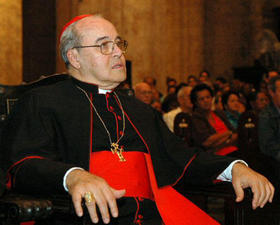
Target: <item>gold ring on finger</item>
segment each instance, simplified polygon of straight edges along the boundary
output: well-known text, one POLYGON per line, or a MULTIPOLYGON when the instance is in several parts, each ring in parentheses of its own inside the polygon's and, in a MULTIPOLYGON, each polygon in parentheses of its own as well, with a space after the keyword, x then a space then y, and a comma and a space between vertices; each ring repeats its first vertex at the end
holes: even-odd
POLYGON ((85 202, 88 204, 94 202, 95 200, 93 193, 89 192, 86 192, 84 195, 85 202))

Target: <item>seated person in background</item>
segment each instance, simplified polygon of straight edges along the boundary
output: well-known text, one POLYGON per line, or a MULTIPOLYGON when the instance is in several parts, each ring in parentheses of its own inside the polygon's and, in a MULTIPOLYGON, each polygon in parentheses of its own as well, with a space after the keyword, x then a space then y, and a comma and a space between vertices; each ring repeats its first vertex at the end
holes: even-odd
POLYGON ((178 95, 178 101, 180 105, 180 107, 182 111, 175 116, 174 121, 174 131, 175 135, 179 136, 181 139, 187 142, 189 146, 193 146, 193 142, 191 138, 191 119, 193 106, 190 99, 190 95, 192 88, 193 87, 186 86, 188 87, 183 87, 179 90, 178 95))
POLYGON ((170 112, 172 110, 177 108, 179 104, 178 104, 176 91, 176 87, 175 86, 171 86, 167 89, 171 89, 173 90, 172 93, 170 93, 163 98, 162 105, 162 109, 164 113, 170 112))
POLYGON ((157 90, 156 85, 156 79, 150 76, 146 77, 143 79, 143 83, 144 82, 150 85, 151 89, 152 89, 153 99, 153 100, 157 101, 160 101, 163 95, 162 94, 162 93, 157 90))
POLYGON ((238 121, 240 116, 239 110, 240 106, 240 101, 238 93, 233 91, 231 91, 224 93, 222 96, 222 100, 224 111, 228 120, 234 128, 235 129, 237 129, 238 125, 238 121))
POLYGON ((258 130, 259 113, 268 105, 270 100, 265 92, 260 91, 258 92, 253 92, 248 96, 248 100, 249 104, 248 106, 249 110, 247 110, 243 113, 240 115, 238 125, 238 132, 239 136, 238 141, 238 145, 240 148, 246 160, 251 157, 248 155, 258 154, 260 153, 259 149, 258 130))
POLYGON ((259 114, 260 112, 267 107, 270 102, 270 100, 266 93, 267 92, 260 91, 258 92, 252 92, 248 97, 248 101, 249 103, 248 108, 250 109, 241 114, 238 125, 238 132, 239 136, 238 141, 240 143, 237 145, 241 147, 242 153, 247 154, 258 152, 259 154, 259 143, 258 136, 259 136, 258 132, 259 114))
POLYGON ((223 111, 216 111, 211 110, 213 97, 213 91, 208 85, 204 84, 198 84, 191 92, 191 100, 193 104, 194 108, 192 119, 192 137, 194 141, 194 145, 202 147, 206 150, 215 154, 220 155, 225 155, 232 154, 238 150, 236 145, 238 136, 235 130, 226 117, 223 111))
POLYGON ((189 75, 187 79, 187 85, 193 88, 194 87, 199 83, 199 81, 195 75, 189 75))
POLYGON ((179 138, 170 132, 155 110, 132 97, 116 92, 115 88, 126 79, 125 54, 127 42, 120 37, 112 23, 97 15, 83 15, 75 18, 65 25, 59 39, 61 54, 67 66, 69 78, 54 84, 33 89, 20 98, 3 131, 1 150, 5 156, 0 165, 8 169, 12 189, 22 193, 48 195, 68 192, 72 199, 77 216, 73 215, 58 218, 54 216, 46 221, 40 221, 40 224, 59 225, 68 224, 130 224, 203 225, 214 225, 219 224, 194 205, 175 190, 178 182, 183 185, 191 185, 211 184, 215 179, 232 180, 237 197, 236 201, 241 201, 244 196, 243 188, 251 187, 254 197, 252 203, 252 208, 263 207, 268 201, 272 203, 274 188, 266 178, 247 167, 244 163, 234 159, 201 152, 197 153, 179 138), (89 215, 84 217, 83 200, 89 215))
POLYGON ((178 107, 177 94, 177 81, 173 78, 167 77, 166 81, 167 87, 167 94, 162 99, 162 110, 165 114, 166 113, 172 110, 177 108, 178 107))
POLYGON ((224 77, 218 77, 215 79, 214 86, 215 92, 220 91, 223 93, 227 91, 229 90, 227 90, 229 87, 229 85, 227 81, 224 77))
POLYGON ((146 83, 144 82, 140 82, 142 83, 137 83, 134 87, 135 97, 139 100, 149 105, 152 103, 152 97, 153 99, 152 91, 151 87, 146 83))
POLYGON ((168 112, 163 114, 163 119, 167 125, 169 129, 173 132, 174 132, 174 120, 177 114, 181 112, 184 112, 190 114, 192 113, 192 104, 190 100, 190 95, 192 88, 188 86, 184 86, 178 91, 177 96, 177 100, 179 104, 179 107, 168 112))
POLYGON ((207 71, 205 70, 201 72, 200 71, 199 78, 200 83, 202 83, 206 84, 214 90, 214 87, 210 77, 211 77, 210 73, 207 71))
POLYGON ((280 162, 280 75, 275 77, 271 78, 268 84, 268 90, 271 97, 271 103, 264 109, 263 109, 259 115, 259 143, 260 149, 263 153, 273 157, 280 162))
POLYGON ((267 107, 267 106, 270 102, 270 99, 266 92, 260 91, 256 92, 252 92, 248 97, 249 104, 252 111, 253 111, 258 115, 263 109, 267 107))

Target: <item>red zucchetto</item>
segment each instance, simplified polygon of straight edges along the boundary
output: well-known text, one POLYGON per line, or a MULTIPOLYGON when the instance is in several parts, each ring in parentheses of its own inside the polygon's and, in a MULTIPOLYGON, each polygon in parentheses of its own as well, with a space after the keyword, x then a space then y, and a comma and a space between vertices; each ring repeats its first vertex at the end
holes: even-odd
POLYGON ((90 14, 85 14, 83 15, 77 16, 72 19, 72 20, 65 24, 59 36, 59 43, 61 39, 61 37, 64 32, 69 26, 75 22, 80 20, 86 17, 93 16, 90 14))

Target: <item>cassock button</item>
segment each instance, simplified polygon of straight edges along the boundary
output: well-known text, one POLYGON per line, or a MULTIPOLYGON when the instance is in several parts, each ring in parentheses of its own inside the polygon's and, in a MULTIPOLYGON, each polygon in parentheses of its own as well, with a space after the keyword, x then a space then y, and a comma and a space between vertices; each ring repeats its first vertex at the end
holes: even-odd
POLYGON ((119 116, 117 116, 118 120, 122 120, 121 116, 117 115, 119 116))
POLYGON ((111 105, 109 108, 110 108, 110 111, 114 111, 114 109, 111 105))
POLYGON ((139 219, 143 219, 143 216, 139 214, 138 217, 139 219))
POLYGON ((119 134, 122 135, 123 135, 123 131, 120 131, 119 134))

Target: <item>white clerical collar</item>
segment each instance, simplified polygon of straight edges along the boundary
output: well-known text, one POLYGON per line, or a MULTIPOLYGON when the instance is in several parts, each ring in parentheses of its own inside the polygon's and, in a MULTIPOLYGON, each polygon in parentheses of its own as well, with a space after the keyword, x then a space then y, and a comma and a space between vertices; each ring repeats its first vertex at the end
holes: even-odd
POLYGON ((106 94, 112 92, 112 90, 110 90, 98 88, 98 93, 101 94, 106 94))

